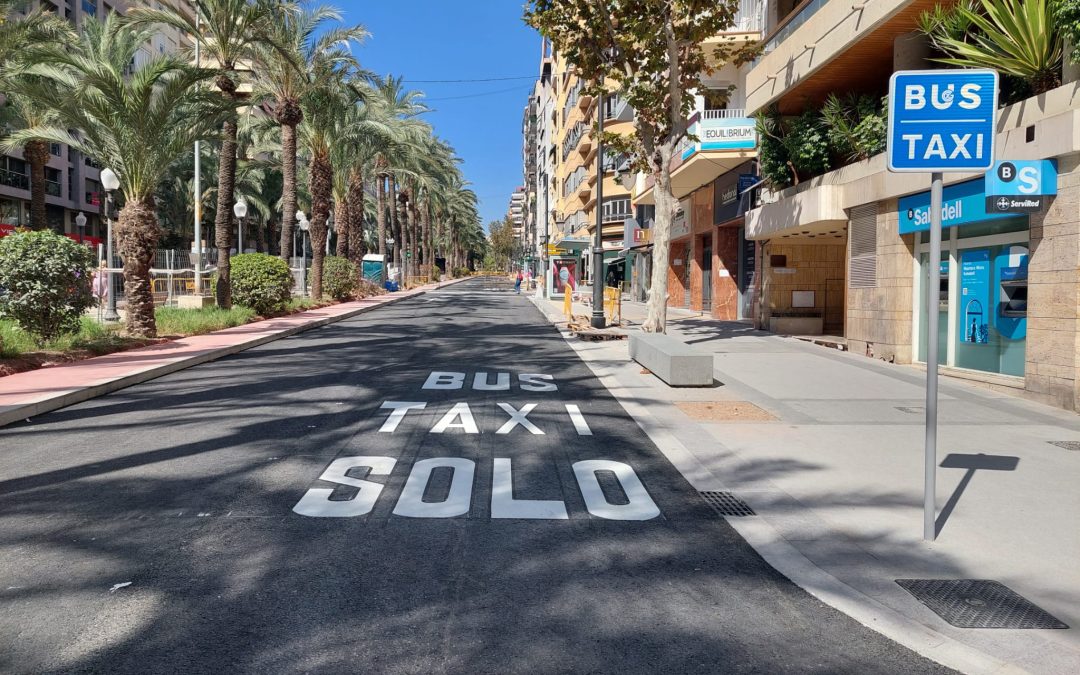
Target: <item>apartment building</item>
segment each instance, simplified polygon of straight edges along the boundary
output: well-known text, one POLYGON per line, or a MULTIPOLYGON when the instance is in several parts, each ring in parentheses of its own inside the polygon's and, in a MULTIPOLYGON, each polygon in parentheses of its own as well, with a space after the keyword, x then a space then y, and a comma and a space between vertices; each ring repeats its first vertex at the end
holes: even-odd
POLYGON ((585 253, 591 250, 599 216, 605 261, 617 259, 623 246, 625 220, 633 216, 630 190, 620 178, 629 174, 628 158, 606 150, 601 167, 597 166, 598 145, 594 132, 599 115, 603 115, 605 131, 617 133, 632 133, 633 109, 619 96, 604 97, 602 107, 598 98, 585 92, 586 83, 577 76, 572 65, 561 54, 552 55, 552 75, 555 103, 553 112, 555 209, 550 240, 562 256, 577 259, 575 275, 588 276, 589 265, 585 264, 585 253))
MULTIPOLYGON (((668 275, 668 306, 699 310, 723 321, 753 317, 755 310, 756 244, 746 238, 744 222, 759 180, 756 167, 757 137, 755 122, 746 111, 748 67, 722 62, 715 54, 715 46, 758 42, 764 22, 765 0, 742 0, 733 25, 705 42, 704 48, 711 56, 712 73, 702 75, 702 89, 695 93, 695 105, 689 120, 688 137, 680 144, 672 161, 672 189, 681 206, 672 227, 668 275)), ((655 202, 651 178, 639 180, 633 197, 644 225, 655 202)), ((649 280, 649 258, 636 259, 632 278, 649 280)), ((648 229, 636 233, 639 239, 648 242, 648 229)), ((631 283, 632 291, 641 284, 631 283)))
MULTIPOLYGON (((1072 71, 1066 67, 1061 88, 1002 107, 997 118, 997 160, 1052 160, 1056 168, 1056 195, 1036 213, 988 213, 982 174, 945 174, 942 260, 928 260, 929 175, 889 173, 884 153, 859 161, 839 162, 820 175, 808 176, 793 186, 765 191, 761 206, 748 212, 746 238, 758 242, 760 280, 759 324, 783 332, 828 333, 842 338, 853 352, 898 363, 923 362, 928 342, 923 319, 929 311, 939 311, 942 372, 1069 409, 1080 409, 1080 326, 1077 315, 1080 294, 1080 207, 1080 101, 1072 71), (929 265, 940 265, 942 280, 936 307, 927 307, 929 265)), ((855 92, 877 97, 886 95, 890 73, 900 70, 938 68, 927 40, 917 31, 919 14, 942 0, 768 0, 763 53, 746 74, 746 108, 750 113, 772 107, 791 117, 821 104, 830 93, 855 92)))
POLYGON ((537 102, 534 96, 530 96, 523 113, 522 134, 522 159, 524 170, 523 174, 525 198, 522 219, 522 231, 519 238, 519 244, 526 258, 531 260, 536 247, 537 215, 537 193, 538 189, 537 158, 536 146, 538 141, 537 135, 538 131, 537 102))
POLYGON ((519 186, 512 194, 509 202, 508 213, 512 223, 515 237, 519 242, 523 239, 526 205, 526 192, 524 186, 519 186))
MULTIPOLYGON (((46 207, 49 226, 76 239, 81 235, 84 241, 93 244, 101 244, 105 237, 105 227, 103 219, 104 198, 99 179, 100 167, 89 158, 61 144, 52 144, 46 170, 46 207), (83 232, 79 233, 74 221, 80 212, 86 215, 87 223, 83 232)), ((19 226, 28 226, 30 221, 30 170, 20 151, 0 155, 0 236, 19 226)), ((87 17, 103 18, 113 12, 126 12, 128 8, 141 5, 159 8, 179 1, 182 7, 192 8, 191 0, 40 0, 40 4, 77 26, 87 17)), ((175 51, 190 41, 172 28, 162 30, 138 53, 135 66, 156 55, 175 51)))

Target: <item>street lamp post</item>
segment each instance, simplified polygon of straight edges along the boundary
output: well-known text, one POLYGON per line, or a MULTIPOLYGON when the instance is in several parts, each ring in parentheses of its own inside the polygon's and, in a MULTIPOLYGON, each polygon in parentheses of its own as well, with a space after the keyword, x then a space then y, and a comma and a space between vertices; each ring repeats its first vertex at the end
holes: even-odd
POLYGON ((245 200, 241 197, 234 203, 233 210, 238 222, 238 254, 242 254, 244 252, 243 243, 243 233, 244 221, 247 213, 248 207, 245 200))
POLYGON ((596 227, 593 245, 593 269, 592 273, 593 295, 591 326, 598 329, 606 327, 603 304, 604 298, 603 275, 603 245, 602 234, 603 212, 604 150, 603 136, 604 130, 604 94, 602 89, 598 96, 596 111, 598 119, 597 153, 596 214, 596 227))
POLYGON ((326 250, 326 255, 329 256, 331 252, 331 236, 334 232, 335 228, 335 222, 334 213, 331 209, 328 214, 327 225, 326 250))
POLYGON ((105 168, 101 172, 100 177, 102 186, 106 192, 106 204, 105 213, 107 225, 107 251, 106 255, 108 272, 107 271, 108 302, 104 320, 109 321, 119 321, 119 315, 116 308, 116 286, 113 270, 113 228, 112 224, 113 196, 113 191, 119 188, 119 180, 114 171, 109 168, 105 168))
POLYGON ((87 219, 85 215, 81 210, 75 218, 75 222, 79 235, 79 241, 80 245, 84 245, 84 232, 87 221, 87 219))
POLYGON ((306 247, 307 242, 306 237, 309 230, 310 224, 306 216, 302 211, 298 211, 296 215, 302 235, 301 238, 301 251, 302 255, 301 266, 301 293, 303 297, 307 297, 306 274, 306 247))

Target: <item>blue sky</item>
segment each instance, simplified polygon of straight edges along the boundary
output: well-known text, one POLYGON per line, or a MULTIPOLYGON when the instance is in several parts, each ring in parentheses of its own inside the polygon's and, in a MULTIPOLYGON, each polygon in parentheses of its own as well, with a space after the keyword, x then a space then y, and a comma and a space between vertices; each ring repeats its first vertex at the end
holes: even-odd
POLYGON ((479 198, 484 225, 505 215, 512 191, 522 183, 521 147, 521 117, 533 82, 527 79, 480 82, 431 83, 418 80, 452 80, 536 76, 539 67, 540 37, 521 21, 524 3, 517 0, 335 0, 349 24, 362 23, 373 36, 355 52, 363 66, 383 76, 389 73, 405 77, 407 87, 424 90, 434 111, 426 116, 439 135, 450 142, 464 161, 463 171, 479 198))

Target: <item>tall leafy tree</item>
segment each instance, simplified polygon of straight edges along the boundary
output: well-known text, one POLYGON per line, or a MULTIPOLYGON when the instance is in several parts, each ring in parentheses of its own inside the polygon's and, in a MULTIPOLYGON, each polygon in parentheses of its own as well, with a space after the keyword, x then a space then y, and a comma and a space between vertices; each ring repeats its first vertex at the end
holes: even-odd
POLYGON ((120 254, 123 258, 128 332, 141 336, 156 336, 150 265, 161 233, 155 202, 155 192, 176 160, 190 151, 193 142, 212 138, 227 114, 220 97, 197 86, 215 73, 191 67, 186 60, 174 55, 157 56, 131 71, 136 52, 152 37, 152 32, 118 24, 115 14, 102 22, 87 18, 78 39, 71 45, 40 45, 35 53, 36 73, 56 86, 34 86, 25 81, 13 84, 14 91, 55 112, 57 122, 16 131, 2 146, 7 149, 37 138, 68 145, 117 172, 124 201, 115 230, 120 254))
POLYGON ((694 104, 694 92, 702 88, 702 76, 713 72, 711 64, 751 56, 751 47, 713 46, 707 56, 703 42, 733 25, 739 4, 738 0, 531 0, 525 15, 526 21, 551 40, 555 49, 573 65, 595 94, 611 88, 627 99, 636 111, 633 136, 607 135, 604 140, 613 150, 631 155, 637 168, 652 175, 657 212, 653 228, 653 267, 651 291, 643 330, 654 332, 665 331, 670 228, 678 207, 671 185, 671 162, 677 144, 687 135, 687 121, 694 104))
MULTIPOLYGON (((275 41, 273 28, 276 21, 299 10, 295 4, 281 0, 192 0, 195 12, 189 16, 183 9, 166 5, 163 9, 136 7, 129 10, 127 18, 130 23, 141 26, 156 24, 169 26, 194 37, 200 44, 203 56, 216 72, 212 83, 235 111, 246 97, 241 91, 240 68, 250 69, 259 47, 267 46, 284 51, 275 41)), ((218 172, 218 200, 215 218, 215 243, 218 250, 216 296, 218 306, 228 308, 232 305, 229 251, 232 245, 233 208, 237 161, 237 118, 234 113, 222 123, 221 145, 218 172)))
POLYGON ((297 205, 297 127, 303 119, 301 100, 317 73, 311 69, 328 60, 353 64, 348 45, 352 42, 360 42, 369 35, 363 26, 344 27, 332 25, 342 19, 339 9, 326 5, 312 6, 305 2, 294 11, 284 13, 272 28, 273 44, 256 44, 255 72, 257 98, 269 98, 274 121, 280 126, 283 188, 281 231, 281 257, 287 260, 293 235, 297 205))

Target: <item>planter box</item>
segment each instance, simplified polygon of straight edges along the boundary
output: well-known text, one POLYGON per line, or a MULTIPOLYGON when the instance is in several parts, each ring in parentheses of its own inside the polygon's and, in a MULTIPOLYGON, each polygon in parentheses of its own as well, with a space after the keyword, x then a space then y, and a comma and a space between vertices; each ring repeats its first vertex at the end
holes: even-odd
POLYGON ((769 330, 774 333, 788 335, 823 335, 823 318, 819 317, 780 317, 774 316, 769 318, 769 330))

